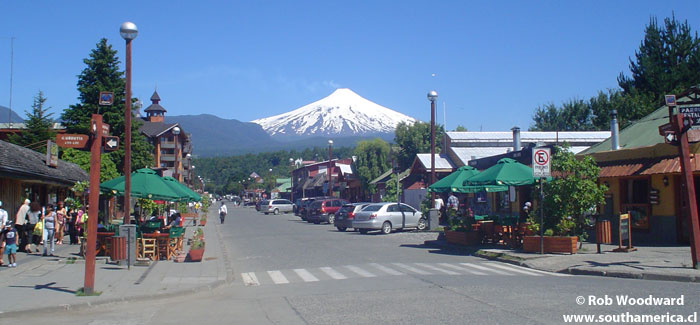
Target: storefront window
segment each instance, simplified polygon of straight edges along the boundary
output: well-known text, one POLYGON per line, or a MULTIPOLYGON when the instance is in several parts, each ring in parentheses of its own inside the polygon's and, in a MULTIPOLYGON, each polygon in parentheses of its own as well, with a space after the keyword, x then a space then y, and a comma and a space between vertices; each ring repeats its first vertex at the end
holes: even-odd
POLYGON ((620 192, 622 213, 630 212, 631 216, 631 227, 638 229, 649 229, 649 214, 650 210, 649 197, 649 193, 650 187, 648 178, 637 178, 633 179, 624 179, 620 181, 620 192))

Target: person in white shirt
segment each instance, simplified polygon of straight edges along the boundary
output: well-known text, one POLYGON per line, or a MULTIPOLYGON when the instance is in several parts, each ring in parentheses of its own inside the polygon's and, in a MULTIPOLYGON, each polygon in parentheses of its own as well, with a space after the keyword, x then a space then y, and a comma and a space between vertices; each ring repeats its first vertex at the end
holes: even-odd
POLYGON ((223 201, 221 201, 221 206, 219 210, 220 217, 221 223, 222 224, 224 223, 225 217, 227 213, 227 208, 223 201))

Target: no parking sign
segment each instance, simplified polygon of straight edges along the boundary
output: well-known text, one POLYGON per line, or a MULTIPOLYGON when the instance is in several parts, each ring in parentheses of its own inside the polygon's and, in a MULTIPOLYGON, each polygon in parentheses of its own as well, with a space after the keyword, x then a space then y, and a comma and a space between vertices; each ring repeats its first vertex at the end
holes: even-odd
POLYGON ((533 148, 532 163, 533 173, 533 177, 551 177, 551 148, 533 148))

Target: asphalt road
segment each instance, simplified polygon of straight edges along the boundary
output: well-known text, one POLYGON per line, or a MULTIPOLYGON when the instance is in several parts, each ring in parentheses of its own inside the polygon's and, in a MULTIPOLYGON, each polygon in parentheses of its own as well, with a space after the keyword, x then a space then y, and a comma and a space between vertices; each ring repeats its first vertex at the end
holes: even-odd
POLYGON ((589 314, 601 317, 623 313, 658 315, 689 315, 700 310, 700 288, 699 284, 582 276, 566 276, 535 271, 424 246, 422 241, 435 238, 438 234, 409 231, 382 235, 373 233, 362 235, 356 232, 338 232, 328 224, 315 225, 304 222, 294 215, 264 215, 251 208, 236 208, 229 206, 229 214, 221 230, 234 268, 235 282, 212 291, 146 302, 106 305, 80 311, 53 313, 49 315, 29 315, 12 321, 30 324, 59 320, 76 324, 333 324, 468 324, 473 323, 496 324, 560 324, 565 314, 589 314), (616 299, 622 295, 638 298, 675 298, 683 296, 682 306, 621 306, 616 299), (584 299, 581 306, 576 299, 584 299))

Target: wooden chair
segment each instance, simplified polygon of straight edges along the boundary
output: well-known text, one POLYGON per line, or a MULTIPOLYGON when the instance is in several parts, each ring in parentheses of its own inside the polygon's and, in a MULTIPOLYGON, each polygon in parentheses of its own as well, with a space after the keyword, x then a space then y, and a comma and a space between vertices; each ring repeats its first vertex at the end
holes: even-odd
POLYGON ((140 238, 140 257, 145 258, 149 258, 155 261, 158 257, 158 248, 156 243, 156 239, 148 238, 140 238))
POLYGON ((180 227, 171 227, 168 238, 167 255, 167 260, 171 259, 172 256, 176 255, 178 251, 182 250, 182 239, 184 232, 184 228, 180 227))
POLYGON ((168 238, 168 237, 160 237, 154 240, 156 240, 157 251, 157 255, 158 259, 162 260, 166 260, 169 259, 168 238))

